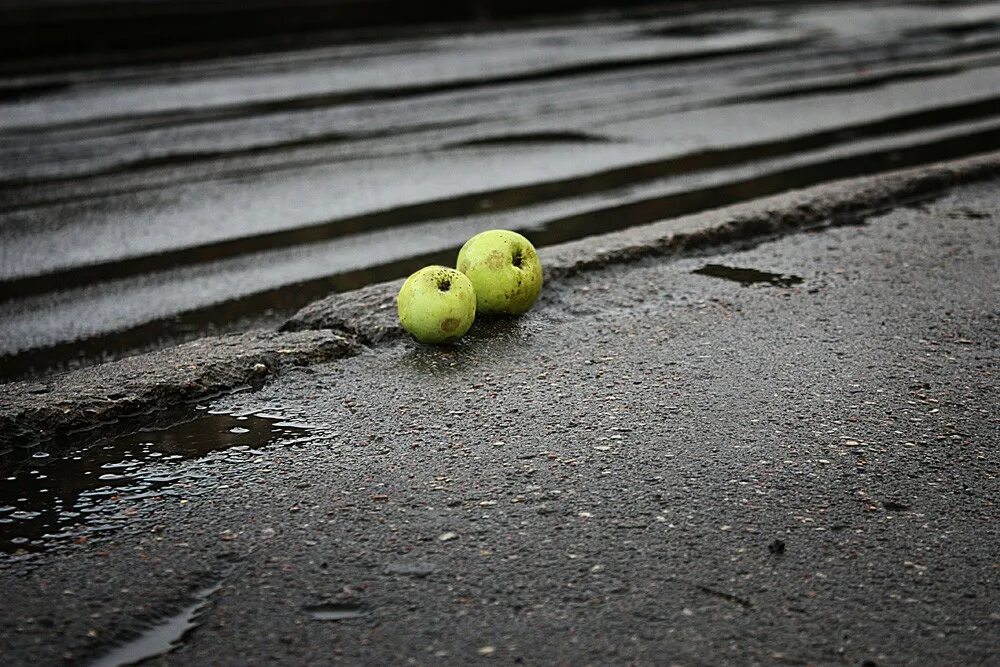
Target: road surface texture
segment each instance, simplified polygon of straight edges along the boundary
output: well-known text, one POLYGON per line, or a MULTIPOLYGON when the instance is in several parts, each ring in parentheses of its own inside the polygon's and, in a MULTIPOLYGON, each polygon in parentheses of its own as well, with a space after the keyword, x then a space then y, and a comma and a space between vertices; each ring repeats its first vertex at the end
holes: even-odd
MULTIPOLYGON (((205 337, 190 343, 36 381, 9 382, 0 386, 0 454, 29 449, 43 442, 58 450, 79 440, 76 431, 113 428, 127 431, 181 405, 213 398, 233 389, 259 387, 291 368, 358 354, 368 348, 405 336, 395 314, 395 297, 403 280, 375 284, 345 293, 335 293, 306 306, 276 329, 261 328, 247 333, 205 337)), ((820 185, 752 201, 544 248, 540 252, 549 289, 580 271, 760 238, 805 229, 815 229, 895 207, 903 202, 936 196, 953 186, 996 177, 1000 172, 1000 152, 984 156, 820 185)))
POLYGON ((93 501, 121 520, 118 527, 51 549, 8 554, 0 566, 0 649, 7 664, 119 664, 165 618, 197 626, 151 664, 274 665, 349 664, 996 664, 1000 659, 998 351, 1000 339, 1000 181, 994 178, 823 229, 734 246, 590 267, 552 282, 534 311, 518 320, 481 321, 459 346, 438 350, 393 337, 350 358, 290 370, 257 392, 230 395, 211 404, 212 412, 271 414, 312 426, 298 442, 252 448, 253 427, 226 432, 248 441, 227 460, 190 460, 154 494, 105 496, 93 501))
MULTIPOLYGON (((87 363, 210 333, 273 325, 317 297, 407 275, 427 262, 448 260, 464 239, 491 226, 522 230, 543 246, 840 179, 1000 149, 1000 4, 993 2, 914 2, 676 2, 640 8, 393 32, 359 41, 287 40, 259 52, 150 47, 141 60, 17 59, 0 66, 0 379, 24 377, 70 364, 87 363)), ((15 2, 9 20, 71 20, 76 2, 57 2, 66 11, 31 13, 31 3, 15 2)), ((113 3, 115 11, 154 12, 169 2, 113 3)), ((286 13, 292 19, 318 3, 302 0, 286 13)), ((248 14, 270 4, 262 0, 246 4, 248 14)))

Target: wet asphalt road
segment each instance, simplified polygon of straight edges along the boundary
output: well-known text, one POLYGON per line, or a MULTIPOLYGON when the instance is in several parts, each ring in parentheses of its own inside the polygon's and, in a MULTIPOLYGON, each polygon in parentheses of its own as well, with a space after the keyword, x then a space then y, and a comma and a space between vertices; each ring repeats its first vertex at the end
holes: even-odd
POLYGON ((0 649, 9 665, 86 663, 155 621, 185 608, 199 590, 208 595, 198 626, 161 664, 574 664, 995 664, 1000 658, 998 588, 998 394, 1000 183, 992 181, 870 219, 866 224, 797 235, 714 256, 652 260, 583 273, 548 290, 532 314, 514 322, 480 323, 462 346, 447 351, 401 342, 331 364, 293 371, 260 391, 219 400, 213 408, 265 412, 323 425, 312 442, 260 450, 254 458, 175 485, 179 494, 128 502, 129 526, 56 553, 0 564, 0 649), (710 264, 778 273, 786 286, 738 283, 694 272, 710 264), (316 605, 341 620, 315 620, 316 605))
POLYGON ((0 69, 0 381, 215 332, 265 326, 331 292, 405 276, 431 260, 441 262, 475 232, 495 227, 519 229, 543 246, 842 178, 993 151, 1000 147, 1000 6, 997 2, 670 3, 637 10, 393 32, 360 41, 292 41, 280 49, 228 55, 222 42, 216 56, 167 49, 137 63, 74 61, 59 69, 0 69))

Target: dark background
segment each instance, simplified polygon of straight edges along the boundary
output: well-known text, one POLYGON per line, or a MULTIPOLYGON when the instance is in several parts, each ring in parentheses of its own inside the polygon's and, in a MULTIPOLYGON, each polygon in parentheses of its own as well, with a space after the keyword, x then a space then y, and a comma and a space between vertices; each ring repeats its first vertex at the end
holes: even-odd
MULTIPOLYGON (((333 32, 338 39, 369 38, 374 28, 430 23, 470 23, 600 9, 641 8, 652 4, 645 0, 437 0, 433 2, 412 2, 397 0, 146 0, 6 0, 0 8, 0 57, 14 60, 5 66, 17 65, 17 61, 78 54, 97 54, 141 60, 144 51, 166 47, 179 47, 187 58, 195 51, 211 57, 222 52, 239 52, 300 45, 316 39, 329 44, 333 32)), ((689 8, 717 5, 721 2, 669 2, 689 8)))

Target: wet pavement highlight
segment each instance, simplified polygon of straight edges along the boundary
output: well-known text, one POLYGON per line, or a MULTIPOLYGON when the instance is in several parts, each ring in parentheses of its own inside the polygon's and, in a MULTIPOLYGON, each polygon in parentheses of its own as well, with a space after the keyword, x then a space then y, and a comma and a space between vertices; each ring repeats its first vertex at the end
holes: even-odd
POLYGON ((306 607, 305 609, 312 617, 314 620, 325 621, 337 621, 354 619, 363 617, 367 614, 360 605, 349 603, 325 603, 306 607))
POLYGON ((703 267, 693 271, 691 273, 734 281, 746 286, 762 283, 778 287, 790 287, 802 283, 803 279, 799 276, 766 272, 750 268, 731 267, 717 264, 708 264, 703 267))
POLYGON ((138 664, 151 658, 167 654, 180 646, 186 636, 200 624, 199 618, 211 598, 221 587, 221 581, 201 589, 193 597, 194 601, 176 614, 160 621, 132 641, 117 647, 90 664, 90 667, 119 667, 138 664))
POLYGON ((47 551, 73 541, 80 542, 123 526, 156 508, 148 502, 166 501, 182 502, 193 493, 187 489, 199 480, 214 479, 213 468, 253 465, 259 449, 272 445, 287 445, 313 440, 314 426, 285 421, 272 415, 239 415, 206 412, 193 419, 162 429, 141 431, 53 455, 41 450, 0 461, 0 553, 16 554, 47 551))
POLYGON ((876 19, 856 19, 868 6, 844 11, 839 3, 779 3, 765 7, 733 7, 723 16, 711 8, 616 10, 600 17, 573 13, 545 25, 478 23, 473 41, 459 28, 415 29, 402 41, 301 42, 241 45, 256 54, 221 58, 147 44, 146 63, 111 67, 98 60, 47 74, 12 63, 0 77, 0 231, 0 302, 0 379, 11 380, 120 357, 208 334, 266 327, 328 293, 402 277, 426 264, 453 260, 455 245, 482 229, 515 227, 541 246, 684 215, 819 183, 977 154, 1000 147, 995 83, 1000 66, 995 2, 937 6, 914 2, 871 9, 876 19))

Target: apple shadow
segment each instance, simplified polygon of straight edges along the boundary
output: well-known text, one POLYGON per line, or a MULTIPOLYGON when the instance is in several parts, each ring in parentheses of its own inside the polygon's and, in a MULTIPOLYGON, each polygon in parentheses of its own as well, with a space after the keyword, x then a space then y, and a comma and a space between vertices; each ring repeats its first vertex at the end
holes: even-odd
POLYGON ((495 359, 513 354, 530 347, 532 338, 542 329, 543 319, 533 312, 518 316, 479 316, 468 333, 455 342, 444 345, 428 345, 409 340, 406 344, 407 348, 399 363, 408 370, 422 374, 438 376, 451 375, 476 367, 495 359))

